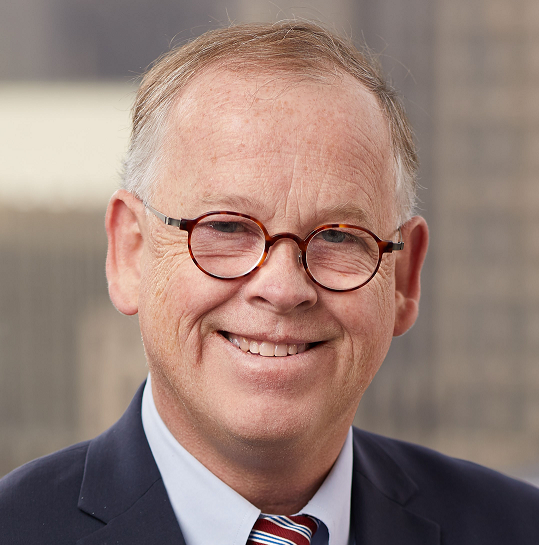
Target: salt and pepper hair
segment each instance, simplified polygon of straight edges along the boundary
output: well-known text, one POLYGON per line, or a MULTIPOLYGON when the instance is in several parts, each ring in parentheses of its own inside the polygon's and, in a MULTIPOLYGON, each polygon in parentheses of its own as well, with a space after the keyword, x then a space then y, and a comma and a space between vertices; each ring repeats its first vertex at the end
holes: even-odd
POLYGON ((174 49, 160 57, 143 77, 133 108, 133 124, 129 148, 124 164, 122 186, 146 202, 150 201, 158 179, 168 115, 173 105, 191 80, 210 66, 265 73, 280 72, 294 77, 323 79, 349 73, 376 97, 389 125, 394 162, 397 219, 400 225, 408 220, 413 214, 416 196, 418 161, 412 131, 402 106, 395 92, 385 80, 377 63, 367 51, 361 52, 350 43, 316 24, 299 21, 283 21, 272 24, 246 24, 210 31, 182 46, 174 49))

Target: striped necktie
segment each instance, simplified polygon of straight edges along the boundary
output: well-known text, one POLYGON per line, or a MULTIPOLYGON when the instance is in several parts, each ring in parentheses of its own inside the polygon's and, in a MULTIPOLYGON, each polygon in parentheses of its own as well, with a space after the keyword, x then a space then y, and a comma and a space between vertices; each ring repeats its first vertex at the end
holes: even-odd
POLYGON ((319 521, 313 517, 306 515, 283 516, 279 515, 260 515, 260 516, 253 527, 246 545, 256 544, 269 545, 309 545, 313 536, 318 528, 319 521))

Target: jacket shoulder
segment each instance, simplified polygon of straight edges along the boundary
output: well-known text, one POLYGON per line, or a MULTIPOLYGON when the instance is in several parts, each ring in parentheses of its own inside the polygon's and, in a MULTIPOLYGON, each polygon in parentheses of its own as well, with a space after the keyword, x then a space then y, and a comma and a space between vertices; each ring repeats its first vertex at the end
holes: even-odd
POLYGON ((486 536, 492 534, 492 543, 539 543, 539 488, 474 463, 450 457, 425 447, 354 429, 355 449, 370 452, 367 456, 371 459, 377 451, 381 451, 392 460, 416 487, 405 506, 417 514, 438 522, 446 538, 448 543, 459 543, 459 536, 476 536, 479 543, 483 543, 486 536))
POLYGON ((62 532, 62 538, 69 538, 65 531, 73 530, 73 540, 77 535, 77 528, 86 527, 97 529, 103 524, 83 513, 77 507, 84 471, 85 463, 89 442, 84 442, 69 447, 57 452, 32 461, 14 470, 0 480, 0 542, 8 544, 47 543, 55 543, 58 530, 62 532))
POLYGON ((491 491, 499 486, 507 492, 513 490, 518 493, 525 494, 539 502, 539 489, 522 481, 510 477, 476 463, 448 456, 429 448, 355 429, 354 436, 361 442, 368 442, 376 445, 384 450, 418 485, 426 486, 432 483, 445 484, 450 488, 463 486, 467 489, 474 485, 484 485, 476 489, 480 493, 486 488, 491 491))

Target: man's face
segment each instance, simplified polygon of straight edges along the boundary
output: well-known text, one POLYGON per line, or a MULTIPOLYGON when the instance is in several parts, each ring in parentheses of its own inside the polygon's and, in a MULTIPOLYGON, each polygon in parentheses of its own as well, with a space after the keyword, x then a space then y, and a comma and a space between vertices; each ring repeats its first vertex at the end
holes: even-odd
MULTIPOLYGON (((394 286, 394 256, 385 255, 378 274, 363 289, 345 293, 330 292, 313 284, 298 261, 298 248, 290 239, 274 245, 264 266, 247 277, 225 281, 207 276, 196 267, 188 253, 186 233, 162 224, 153 215, 147 218, 139 300, 140 323, 158 407, 170 428, 214 449, 239 441, 252 445, 306 440, 311 443, 346 434, 362 395, 385 357, 393 333, 395 297, 394 286), (229 340, 233 337, 262 344, 306 348, 305 352, 281 357, 267 357, 242 350, 229 340)), ((164 147, 164 163, 151 205, 169 216, 191 218, 212 210, 231 210, 251 215, 263 222, 270 234, 286 231, 304 237, 315 228, 324 223, 348 223, 367 227, 383 239, 395 238, 396 220, 388 126, 374 97, 348 76, 328 83, 305 81, 298 83, 279 76, 244 75, 212 69, 197 77, 188 87, 170 115, 164 147)))

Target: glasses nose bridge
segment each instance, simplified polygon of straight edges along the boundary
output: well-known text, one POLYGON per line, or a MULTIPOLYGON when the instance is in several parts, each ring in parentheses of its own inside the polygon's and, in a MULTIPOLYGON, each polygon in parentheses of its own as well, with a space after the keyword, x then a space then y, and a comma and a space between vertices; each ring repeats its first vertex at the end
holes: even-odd
POLYGON ((266 239, 267 257, 269 257, 269 251, 278 241, 289 239, 295 242, 299 249, 298 262, 303 264, 303 257, 305 253, 306 247, 305 241, 298 236, 292 233, 287 232, 283 232, 272 236, 266 239))

